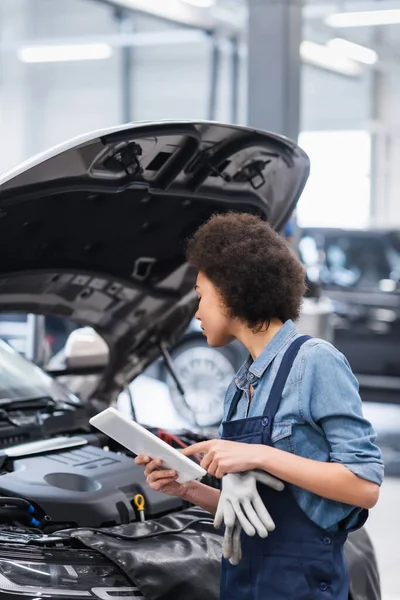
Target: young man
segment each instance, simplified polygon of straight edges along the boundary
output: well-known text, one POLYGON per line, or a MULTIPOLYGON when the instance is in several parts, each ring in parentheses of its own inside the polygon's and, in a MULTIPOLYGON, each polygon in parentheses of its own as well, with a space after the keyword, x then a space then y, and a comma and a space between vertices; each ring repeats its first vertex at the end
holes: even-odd
MULTIPOLYGON (((301 336, 294 323, 298 317, 305 289, 303 268, 283 239, 266 223, 252 215, 231 213, 213 217, 199 229, 189 243, 188 259, 198 272, 196 288, 199 298, 197 316, 210 346, 221 347, 238 338, 248 350, 249 357, 239 370, 226 393, 221 438, 196 444, 185 451, 186 455, 203 454, 202 466, 211 474, 224 480, 232 474, 264 471, 286 483, 283 492, 258 485, 259 494, 277 528, 265 538, 242 535, 242 559, 236 567, 223 558, 221 600, 334 600, 348 600, 348 580, 342 547, 348 532, 360 527, 377 501, 383 476, 383 465, 372 427, 363 417, 357 382, 345 357, 326 341, 301 336)), ((148 483, 153 489, 178 496, 215 514, 221 492, 197 482, 177 484, 175 472, 159 469, 160 461, 141 456, 135 460, 144 465, 148 483)))

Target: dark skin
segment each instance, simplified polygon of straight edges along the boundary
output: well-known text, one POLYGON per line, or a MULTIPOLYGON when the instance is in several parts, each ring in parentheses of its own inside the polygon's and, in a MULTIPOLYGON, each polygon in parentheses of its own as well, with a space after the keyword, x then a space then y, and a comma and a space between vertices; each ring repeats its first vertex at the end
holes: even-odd
MULTIPOLYGON (((370 509, 375 505, 379 497, 379 486, 354 474, 342 464, 321 462, 305 458, 268 446, 241 443, 215 439, 193 445, 181 451, 185 456, 202 455, 201 465, 211 475, 222 478, 225 474, 243 472, 255 469, 261 469, 282 480, 307 490, 322 497, 360 507, 370 509)), ((199 307, 195 317, 201 321, 203 331, 209 345, 213 347, 221 347, 236 339, 243 343, 254 360, 263 350, 283 324, 278 320, 272 320, 269 326, 256 333, 243 322, 229 316, 217 289, 203 273, 198 274, 196 289, 199 296, 199 307)), ((154 490, 177 496, 198 505, 215 514, 220 492, 196 481, 180 484, 176 482, 178 476, 174 471, 159 469, 163 461, 153 460, 149 457, 140 456, 135 459, 136 464, 145 465, 145 473, 148 485, 154 490)))

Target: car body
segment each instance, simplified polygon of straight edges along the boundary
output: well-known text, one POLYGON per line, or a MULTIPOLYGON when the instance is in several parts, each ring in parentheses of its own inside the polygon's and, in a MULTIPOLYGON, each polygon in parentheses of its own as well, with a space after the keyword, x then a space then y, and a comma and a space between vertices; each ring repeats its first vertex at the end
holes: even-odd
MULTIPOLYGON (((0 480, 0 598, 86 598, 146 597, 151 600, 212 600, 218 597, 221 535, 213 530, 209 514, 185 506, 180 499, 157 493, 144 486, 144 472, 127 452, 88 426, 89 416, 116 401, 133 380, 158 358, 162 349, 174 347, 188 327, 196 309, 195 278, 185 259, 185 240, 214 212, 243 211, 255 213, 280 230, 295 206, 308 176, 309 158, 295 143, 276 135, 241 127, 203 122, 165 122, 121 126, 81 136, 36 157, 0 177, 0 311, 57 316, 85 326, 85 332, 73 331, 66 352, 66 366, 59 369, 58 375, 84 377, 94 370, 85 348, 90 344, 90 331, 95 331, 104 342, 96 352, 100 364, 107 349, 108 367, 95 371, 95 379, 83 402, 56 384, 5 344, 0 344, 1 377, 11 371, 14 383, 5 382, 0 407, 0 423, 8 432, 1 444, 2 476, 0 480), (134 504, 138 493, 144 495, 147 523, 141 523, 134 504), (71 361, 71 346, 77 348, 80 361, 71 361), (196 567, 193 581, 187 574, 196 567), (42 384, 30 387, 36 377, 42 384)), ((195 439, 190 431, 173 438, 180 444, 195 439)), ((366 556, 357 560, 360 570, 371 568, 366 556)))
POLYGON ((334 343, 346 356, 359 381, 363 399, 378 402, 400 402, 400 354, 398 350, 400 331, 400 232, 395 230, 358 230, 334 228, 306 228, 300 233, 299 250, 310 279, 319 283, 327 296, 331 299, 336 317, 334 323, 334 343))

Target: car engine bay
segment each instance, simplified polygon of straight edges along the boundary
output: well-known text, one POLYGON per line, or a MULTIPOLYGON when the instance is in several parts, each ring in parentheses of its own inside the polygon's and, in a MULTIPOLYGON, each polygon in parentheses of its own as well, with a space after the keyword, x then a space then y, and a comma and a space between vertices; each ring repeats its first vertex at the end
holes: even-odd
MULTIPOLYGON (((136 465, 133 456, 115 442, 83 422, 80 408, 65 407, 65 411, 58 408, 59 417, 66 412, 70 421, 69 432, 40 438, 37 434, 42 428, 31 428, 28 440, 20 444, 4 445, 0 454, 0 598, 3 593, 16 594, 29 591, 32 598, 44 594, 48 597, 83 598, 89 597, 107 599, 112 597, 137 598, 144 597, 142 586, 146 587, 151 599, 159 588, 167 599, 164 587, 159 585, 159 579, 149 578, 139 588, 135 582, 142 570, 142 553, 148 552, 147 566, 160 562, 168 540, 188 528, 192 529, 189 542, 191 558, 201 557, 204 537, 202 527, 209 528, 213 553, 204 557, 202 571, 210 566, 216 571, 207 591, 209 597, 218 591, 219 534, 213 531, 210 515, 189 508, 178 498, 153 491, 146 485, 143 467, 136 465), (130 559, 137 567, 126 569, 120 559, 118 548, 130 554, 130 559), (96 548, 90 538, 116 547, 116 556, 111 556, 108 549, 96 548), (142 496, 145 522, 141 519, 135 500, 142 496)), ((161 431, 154 431, 174 446, 186 445, 179 437, 161 431)), ((36 422, 51 422, 52 415, 42 405, 36 414, 36 422)), ((7 419, 8 435, 18 440, 19 423, 7 419)), ((28 421, 32 401, 27 403, 25 417, 28 421)), ((164 582, 172 577, 166 564, 164 582)), ((18 414, 12 410, 8 413, 14 421, 18 414)), ((174 589, 177 583, 172 578, 170 584, 174 589)))

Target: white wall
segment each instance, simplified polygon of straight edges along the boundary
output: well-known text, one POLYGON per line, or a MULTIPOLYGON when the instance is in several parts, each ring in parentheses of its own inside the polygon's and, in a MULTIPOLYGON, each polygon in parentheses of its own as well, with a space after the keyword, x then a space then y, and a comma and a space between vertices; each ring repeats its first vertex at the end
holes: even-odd
MULTIPOLYGON (((65 139, 86 131, 122 122, 121 73, 121 53, 117 50, 111 59, 76 63, 22 64, 11 51, 0 53, 0 171, 34 153, 65 139)), ((206 41, 194 44, 136 48, 132 52, 132 113, 134 119, 207 119, 210 79, 210 44, 206 41)), ((0 0, 0 39, 1 43, 23 39, 59 38, 69 36, 107 35, 117 33, 117 26, 109 6, 87 0, 0 0)), ((369 128, 371 111, 371 82, 369 76, 353 79, 304 65, 302 77, 301 130, 355 130, 369 128)), ((378 146, 375 206, 376 212, 375 222, 400 224, 400 204, 397 199, 400 177, 400 70, 395 69, 383 76, 380 106, 384 131, 378 138, 378 146)), ((221 62, 216 119, 230 122, 230 72, 229 57, 225 53, 221 62)), ((136 16, 135 27, 139 30, 171 30, 171 25, 136 16)), ((246 123, 246 73, 243 67, 241 76, 239 123, 246 123)))
POLYGON ((378 100, 379 120, 375 125, 376 131, 376 205, 374 219, 376 225, 395 227, 400 227, 400 65, 393 65, 390 71, 382 74, 379 89, 378 100))

